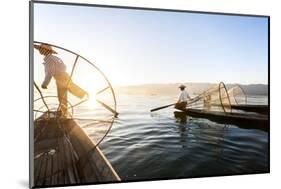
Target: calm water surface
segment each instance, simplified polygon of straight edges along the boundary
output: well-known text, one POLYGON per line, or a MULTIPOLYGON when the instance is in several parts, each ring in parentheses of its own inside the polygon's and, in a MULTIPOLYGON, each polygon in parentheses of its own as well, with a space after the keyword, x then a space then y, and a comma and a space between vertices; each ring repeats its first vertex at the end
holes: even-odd
MULTIPOLYGON (((204 176, 267 172, 268 170, 268 133, 260 130, 250 129, 243 129, 233 125, 217 124, 206 119, 194 118, 189 118, 188 123, 181 123, 174 118, 174 108, 168 108, 154 113, 150 113, 150 109, 176 101, 172 97, 144 96, 132 96, 120 95, 118 98, 118 111, 121 113, 114 123, 111 131, 100 145, 102 150, 123 180, 156 179, 167 178, 204 176)), ((253 103, 266 104, 267 97, 252 97, 247 100, 253 103)))

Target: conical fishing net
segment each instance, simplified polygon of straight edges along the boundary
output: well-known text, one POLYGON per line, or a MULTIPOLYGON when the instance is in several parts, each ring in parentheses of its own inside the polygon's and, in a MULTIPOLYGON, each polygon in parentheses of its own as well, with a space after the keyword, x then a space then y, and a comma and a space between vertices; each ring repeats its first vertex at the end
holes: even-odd
POLYGON ((244 91, 239 85, 235 85, 235 86, 229 89, 228 92, 231 104, 232 105, 236 105, 247 104, 247 97, 244 91))
POLYGON ((211 111, 217 111, 222 112, 229 113, 233 110, 231 108, 231 104, 227 89, 226 90, 225 83, 221 82, 218 84, 216 84, 212 86, 207 90, 195 97, 191 100, 188 103, 188 104, 187 108, 202 109, 200 110, 211 111))
MULTIPOLYGON (((42 63, 44 62, 44 56, 39 53, 39 50, 34 48, 34 101, 33 105, 34 115, 34 122, 38 119, 61 119, 62 117, 75 120, 89 135, 95 144, 99 144, 101 141, 110 130, 114 120, 118 113, 116 111, 116 101, 114 91, 109 81, 106 77, 96 65, 80 55, 67 49, 58 46, 47 44, 58 54, 52 54, 61 60, 66 65, 66 73, 53 76, 46 89, 42 89, 41 85, 45 78, 45 67, 42 63)), ((40 46, 45 43, 38 42, 34 42, 34 45, 40 46)))

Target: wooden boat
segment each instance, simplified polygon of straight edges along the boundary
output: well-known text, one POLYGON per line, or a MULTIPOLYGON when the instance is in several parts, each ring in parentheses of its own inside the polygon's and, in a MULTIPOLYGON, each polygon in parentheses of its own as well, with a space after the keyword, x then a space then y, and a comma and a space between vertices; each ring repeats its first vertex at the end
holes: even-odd
POLYGON ((121 180, 117 173, 98 147, 91 140, 83 130, 77 124, 73 119, 66 119, 50 118, 45 114, 34 121, 34 166, 33 183, 34 187, 41 187, 79 184, 96 183, 117 182, 121 180))
POLYGON ((250 112, 254 112, 263 114, 267 114, 269 112, 268 109, 268 105, 252 105, 246 104, 240 105, 236 104, 238 105, 231 105, 231 108, 234 109, 246 111, 250 112))
POLYGON ((227 90, 231 106, 232 109, 241 110, 248 112, 254 112, 264 114, 268 114, 268 105, 251 104, 247 104, 247 100, 248 98, 245 92, 241 86, 240 85, 236 85, 232 88, 227 90))
POLYGON ((192 109, 190 108, 188 109, 174 112, 175 117, 179 118, 186 119, 185 117, 188 116, 204 118, 214 121, 218 123, 229 124, 233 124, 239 126, 237 127, 252 129, 259 129, 264 131, 268 131, 269 129, 269 125, 268 116, 263 114, 252 114, 232 113, 219 112, 213 111, 209 111, 197 109, 192 109))

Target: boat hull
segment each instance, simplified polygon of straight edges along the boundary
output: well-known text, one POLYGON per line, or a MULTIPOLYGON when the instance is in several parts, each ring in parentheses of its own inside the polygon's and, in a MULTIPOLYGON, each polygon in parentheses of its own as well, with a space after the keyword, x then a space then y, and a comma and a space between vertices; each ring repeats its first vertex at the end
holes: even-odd
POLYGON ((174 112, 175 117, 179 118, 186 119, 185 117, 188 116, 200 118, 205 118, 218 123, 227 124, 231 124, 236 125, 239 127, 249 129, 259 129, 265 131, 269 131, 269 123, 267 115, 257 114, 252 114, 232 113, 218 112, 214 111, 210 111, 194 109, 185 109, 187 110, 183 110, 174 112))
POLYGON ((34 138, 34 187, 43 187, 52 186, 69 185, 91 183, 98 183, 117 182, 121 180, 117 173, 98 147, 91 140, 75 121, 71 119, 60 120, 60 119, 51 118, 49 119, 38 119, 35 121, 34 138))
POLYGON ((268 105, 231 105, 231 108, 234 109, 246 111, 250 112, 254 112, 263 114, 267 114, 268 112, 268 105))

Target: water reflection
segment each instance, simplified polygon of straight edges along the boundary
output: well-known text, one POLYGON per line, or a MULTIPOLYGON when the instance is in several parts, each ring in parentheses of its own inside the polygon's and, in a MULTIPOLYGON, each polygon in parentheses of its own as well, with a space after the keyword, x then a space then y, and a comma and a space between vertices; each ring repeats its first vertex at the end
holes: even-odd
POLYGON ((182 146, 182 148, 184 148, 188 147, 188 143, 189 134, 193 134, 194 138, 198 138, 198 141, 195 142, 200 142, 200 136, 205 135, 205 140, 209 141, 212 145, 212 148, 209 149, 214 152, 214 153, 217 158, 221 158, 223 156, 225 135, 228 131, 228 128, 231 126, 227 124, 220 124, 220 126, 215 129, 215 132, 217 132, 217 136, 215 137, 210 136, 206 133, 205 129, 211 130, 211 125, 206 123, 202 124, 200 122, 198 123, 197 124, 195 120, 194 122, 192 117, 188 116, 183 112, 175 111, 174 113, 175 119, 176 117, 175 122, 178 123, 179 138, 179 142, 182 146), (195 123, 199 128, 201 129, 196 132, 193 132, 191 128, 188 127, 195 123))

